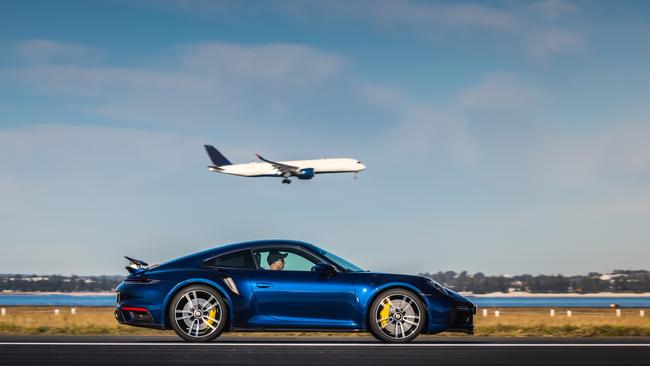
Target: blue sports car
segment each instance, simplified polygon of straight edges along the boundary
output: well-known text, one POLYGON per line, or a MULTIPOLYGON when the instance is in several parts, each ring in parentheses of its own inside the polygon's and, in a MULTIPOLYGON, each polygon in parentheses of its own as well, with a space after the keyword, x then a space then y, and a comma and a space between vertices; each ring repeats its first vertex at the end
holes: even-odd
POLYGON ((430 334, 445 331, 472 333, 475 307, 469 300, 428 278, 417 276, 368 272, 334 254, 308 243, 284 240, 264 240, 226 245, 170 261, 161 265, 148 267, 146 263, 130 258, 129 274, 117 288, 117 304, 114 314, 120 324, 174 330, 181 338, 193 342, 211 341, 227 330, 257 330, 368 331, 383 342, 410 342, 422 332, 430 334))

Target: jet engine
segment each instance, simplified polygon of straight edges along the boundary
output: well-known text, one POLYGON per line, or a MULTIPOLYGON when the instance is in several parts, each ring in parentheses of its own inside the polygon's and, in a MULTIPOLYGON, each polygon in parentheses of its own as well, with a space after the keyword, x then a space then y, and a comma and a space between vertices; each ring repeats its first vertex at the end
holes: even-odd
POLYGON ((298 179, 306 180, 314 177, 314 169, 312 168, 303 168, 305 169, 301 169, 297 175, 296 175, 298 179))

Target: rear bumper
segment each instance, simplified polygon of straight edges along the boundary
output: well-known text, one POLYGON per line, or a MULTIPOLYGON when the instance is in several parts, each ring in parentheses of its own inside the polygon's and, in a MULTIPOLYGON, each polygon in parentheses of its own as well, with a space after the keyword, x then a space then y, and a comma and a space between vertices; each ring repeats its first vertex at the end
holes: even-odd
POLYGON ((123 307, 118 305, 114 311, 114 315, 119 324, 134 326, 161 329, 166 328, 162 325, 156 324, 151 314, 148 310, 144 308, 128 307, 123 307))
POLYGON ((144 327, 159 329, 165 329, 164 306, 164 296, 167 292, 167 288, 163 287, 165 281, 161 281, 156 284, 128 284, 123 282, 116 288, 117 296, 117 303, 114 311, 114 315, 117 321, 121 324, 133 326, 144 327))

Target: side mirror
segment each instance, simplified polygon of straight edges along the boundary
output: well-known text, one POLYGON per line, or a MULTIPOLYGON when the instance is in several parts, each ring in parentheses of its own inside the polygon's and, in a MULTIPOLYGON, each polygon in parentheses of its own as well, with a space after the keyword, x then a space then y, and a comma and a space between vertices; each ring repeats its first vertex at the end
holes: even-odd
POLYGON ((319 262, 321 263, 318 263, 312 267, 312 271, 317 272, 324 276, 331 276, 335 274, 336 274, 336 269, 333 265, 323 262, 319 262))

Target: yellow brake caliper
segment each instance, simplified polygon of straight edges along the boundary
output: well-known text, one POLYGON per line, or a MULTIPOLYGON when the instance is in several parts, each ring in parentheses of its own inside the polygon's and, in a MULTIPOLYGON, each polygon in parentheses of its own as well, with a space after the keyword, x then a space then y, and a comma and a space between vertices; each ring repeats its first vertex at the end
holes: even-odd
POLYGON ((380 324, 381 328, 385 328, 388 323, 388 321, 390 313, 390 305, 386 302, 382 303, 382 307, 383 306, 381 311, 380 312, 380 324))
POLYGON ((210 312, 208 316, 207 323, 207 324, 212 325, 212 323, 215 322, 211 319, 216 319, 217 310, 216 307, 213 307, 210 312))

